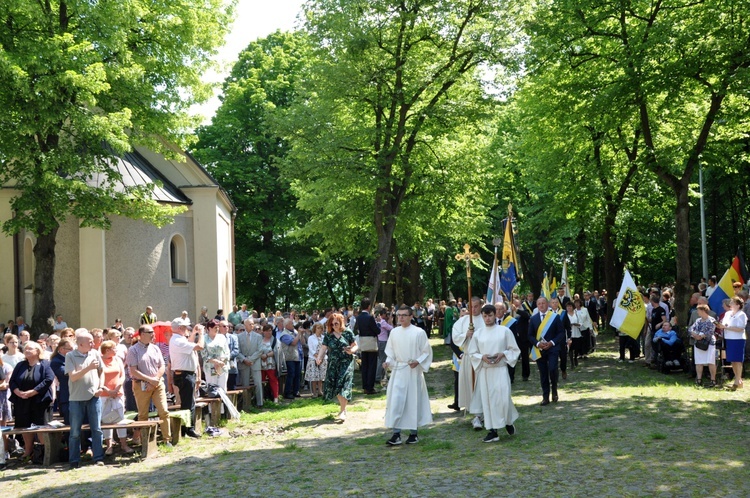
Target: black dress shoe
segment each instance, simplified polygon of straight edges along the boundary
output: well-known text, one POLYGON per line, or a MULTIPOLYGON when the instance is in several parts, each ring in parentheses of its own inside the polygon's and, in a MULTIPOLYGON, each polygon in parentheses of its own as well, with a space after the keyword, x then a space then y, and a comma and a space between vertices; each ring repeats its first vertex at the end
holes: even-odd
POLYGON ((453 404, 447 406, 447 407, 452 410, 456 411, 460 411, 460 407, 456 404, 455 403, 453 404))
POLYGON ((198 439, 201 438, 201 435, 195 432, 193 428, 190 428, 185 431, 185 436, 192 438, 198 439))
POLYGON ((545 406, 549 404, 551 404, 550 403, 549 399, 543 399, 543 400, 540 404, 540 406, 545 406))

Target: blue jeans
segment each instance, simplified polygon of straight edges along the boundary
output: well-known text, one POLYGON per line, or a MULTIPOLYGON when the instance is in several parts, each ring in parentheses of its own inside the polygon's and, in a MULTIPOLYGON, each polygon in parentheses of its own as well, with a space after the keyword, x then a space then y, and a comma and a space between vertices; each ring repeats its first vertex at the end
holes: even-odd
POLYGON ((103 435, 101 428, 101 420, 102 404, 99 397, 93 397, 86 401, 69 401, 69 410, 71 423, 70 427, 69 448, 69 463, 80 463, 81 433, 81 426, 83 425, 84 415, 88 415, 92 441, 93 460, 96 462, 104 460, 104 453, 102 445, 103 435))
POLYGON ((286 361, 287 369, 287 374, 284 392, 284 397, 294 397, 299 391, 300 381, 301 365, 301 361, 286 361))

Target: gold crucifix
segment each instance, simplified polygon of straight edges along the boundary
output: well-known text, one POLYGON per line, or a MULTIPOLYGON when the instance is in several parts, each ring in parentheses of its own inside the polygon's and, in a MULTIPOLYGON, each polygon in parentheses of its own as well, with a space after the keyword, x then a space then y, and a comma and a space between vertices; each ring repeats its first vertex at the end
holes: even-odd
POLYGON ((478 253, 471 253, 469 244, 468 243, 464 245, 464 252, 456 254, 455 258, 458 261, 464 260, 466 264, 466 269, 468 293, 469 326, 469 331, 472 335, 474 329, 473 322, 472 301, 471 278, 471 261, 481 258, 478 253))

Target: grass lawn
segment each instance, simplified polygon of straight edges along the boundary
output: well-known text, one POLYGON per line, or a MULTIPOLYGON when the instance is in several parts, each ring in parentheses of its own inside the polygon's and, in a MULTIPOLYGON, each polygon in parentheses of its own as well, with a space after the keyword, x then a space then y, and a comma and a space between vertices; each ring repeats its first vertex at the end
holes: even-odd
POLYGON ((338 405, 309 399, 242 415, 242 420, 227 424, 224 436, 187 441, 149 461, 117 457, 104 469, 87 466, 72 472, 59 472, 64 468, 16 467, 0 473, 2 496, 159 496, 484 496, 750 496, 750 414, 747 391, 697 389, 685 374, 664 375, 635 364, 616 363, 615 343, 608 335, 599 350, 561 382, 560 402, 540 408, 541 393, 535 364, 529 383, 516 380, 513 397, 520 414, 514 438, 501 433, 500 443, 482 444, 483 431, 472 431, 470 419, 447 409, 453 390, 448 347, 433 339, 435 361, 427 377, 435 423, 420 432, 420 443, 415 446, 385 447, 389 432, 382 426, 386 393, 365 397, 358 390, 345 425, 333 422, 338 405))

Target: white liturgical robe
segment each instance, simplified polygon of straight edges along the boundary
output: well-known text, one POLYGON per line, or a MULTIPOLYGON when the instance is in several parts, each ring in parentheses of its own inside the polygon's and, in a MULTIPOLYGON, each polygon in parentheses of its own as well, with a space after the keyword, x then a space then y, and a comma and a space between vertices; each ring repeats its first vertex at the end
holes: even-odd
MULTIPOLYGON (((458 406, 464 408, 469 408, 471 403, 474 386, 474 378, 472 364, 467 354, 464 354, 460 362, 458 380, 458 406)), ((464 315, 453 325, 452 334, 452 340, 454 344, 465 352, 469 344, 467 337, 469 326, 469 315, 464 315)), ((479 329, 484 327, 484 323, 480 315, 473 317, 474 333, 475 335, 479 329)))
POLYGON ((474 392, 469 411, 473 414, 483 414, 485 427, 489 429, 503 429, 507 425, 511 425, 518 417, 518 413, 513 404, 511 397, 511 387, 508 366, 514 366, 520 356, 520 350, 510 329, 499 324, 476 330, 464 356, 470 358, 475 371, 476 379, 474 392), (493 356, 499 353, 504 353, 504 358, 493 364, 486 363, 482 359, 483 355, 493 356))
POLYGON ((433 357, 432 350, 424 330, 414 325, 406 327, 396 327, 391 331, 385 349, 387 367, 392 370, 387 389, 385 421, 385 426, 389 428, 396 428, 404 430, 416 430, 420 427, 432 423, 432 417, 424 374, 429 370, 433 357), (419 364, 414 368, 410 368, 409 360, 416 360, 419 364))

